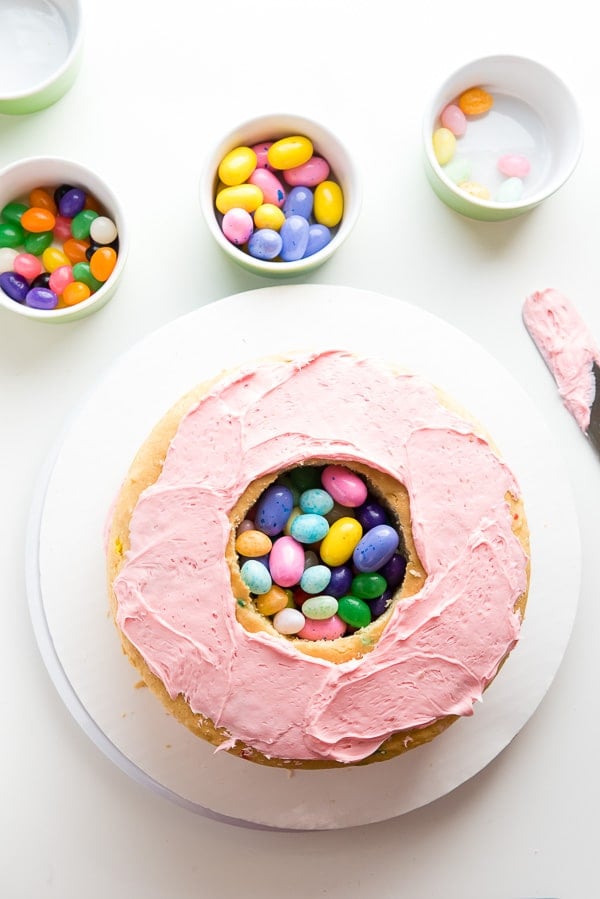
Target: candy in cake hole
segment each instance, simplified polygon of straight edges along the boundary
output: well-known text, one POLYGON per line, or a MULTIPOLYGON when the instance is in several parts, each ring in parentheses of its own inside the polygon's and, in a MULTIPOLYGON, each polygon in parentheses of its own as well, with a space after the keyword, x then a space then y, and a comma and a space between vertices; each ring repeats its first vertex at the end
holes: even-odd
POLYGON ((406 557, 402 532, 395 516, 382 497, 377 496, 365 477, 342 464, 301 465, 283 473, 265 489, 237 527, 234 545, 241 579, 257 612, 269 619, 277 635, 309 641, 334 640, 356 633, 386 613, 403 582, 406 570, 406 557))

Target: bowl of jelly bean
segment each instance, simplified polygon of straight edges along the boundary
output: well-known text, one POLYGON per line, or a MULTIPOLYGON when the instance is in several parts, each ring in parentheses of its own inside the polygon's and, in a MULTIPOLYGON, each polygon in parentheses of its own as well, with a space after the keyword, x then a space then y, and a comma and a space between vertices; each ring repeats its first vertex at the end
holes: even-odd
POLYGON ((0 307, 28 318, 50 323, 59 323, 79 319, 101 308, 113 296, 125 264, 128 241, 120 204, 113 192, 100 176, 82 164, 56 157, 31 157, 12 164, 0 172, 0 307))
POLYGON ((81 64, 83 37, 81 0, 1 0, 0 5, 0 114, 28 114, 47 107, 59 100, 73 85, 81 64))
POLYGON ((360 206, 360 191, 356 171, 347 150, 336 136, 317 122, 295 115, 274 114, 255 118, 233 129, 208 155, 201 181, 201 207, 210 232, 219 246, 230 259, 255 274, 274 278, 300 275, 316 268, 328 260, 347 238, 357 219, 360 206))
POLYGON ((493 56, 471 61, 454 73, 437 89, 427 107, 423 121, 423 138, 427 177, 434 191, 444 203, 459 213, 474 219, 496 221, 510 219, 529 211, 556 192, 568 179, 575 169, 581 153, 583 139, 581 117, 575 99, 566 85, 555 73, 536 61, 518 56, 493 56))

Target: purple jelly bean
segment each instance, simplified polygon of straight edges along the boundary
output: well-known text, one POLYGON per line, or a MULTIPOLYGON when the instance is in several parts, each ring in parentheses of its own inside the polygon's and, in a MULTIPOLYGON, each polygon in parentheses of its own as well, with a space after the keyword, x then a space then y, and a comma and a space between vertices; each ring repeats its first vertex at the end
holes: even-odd
POLYGON ((388 585, 391 589, 395 589, 403 582, 406 570, 406 559, 399 553, 394 553, 390 560, 381 568, 379 573, 385 578, 388 585))
POLYGON ((282 239, 279 233, 272 229, 265 228, 254 231, 248 242, 248 251, 250 255, 256 258, 264 260, 272 260, 278 256, 282 247, 282 239))
POLYGON ((271 484, 264 492, 256 504, 254 519, 256 528, 270 536, 274 536, 282 532, 293 508, 293 495, 291 490, 282 484, 271 484))
POLYGON ((375 599, 368 602, 370 609, 371 609, 372 619, 380 617, 387 609, 391 601, 393 594, 393 589, 387 589, 383 594, 375 599))
POLYGON ((85 205, 86 197, 85 191, 79 188, 74 187, 67 191, 60 199, 58 208, 60 215, 68 218, 72 218, 84 209, 85 205))
POLYGON ((355 513, 357 519, 365 532, 378 525, 388 523, 388 516, 383 506, 372 499, 368 499, 365 503, 356 509, 355 513))
POLYGON ((332 235, 330 230, 327 226, 317 223, 309 225, 309 234, 307 246, 304 254, 304 258, 311 256, 323 249, 331 240, 332 235))
POLYGON ((399 544, 399 536, 396 530, 386 524, 376 526, 363 535, 353 553, 353 563, 360 572, 372 572, 377 571, 391 559, 399 544))
POLYGON ((339 599, 350 592, 351 585, 354 573, 350 565, 345 564, 338 566, 331 567, 331 577, 327 589, 327 594, 339 599))
POLYGON ((312 214, 313 204, 313 192, 308 187, 300 186, 295 186, 288 194, 283 205, 283 211, 286 217, 293 215, 299 215, 308 220, 312 214))
POLYGON ((25 304, 32 308, 42 310, 50 310, 55 308, 58 303, 58 295, 49 289, 42 287, 37 287, 29 289, 25 299, 25 304))
POLYGON ((282 248, 280 252, 280 256, 283 261, 296 261, 302 258, 305 252, 308 243, 309 227, 308 221, 304 217, 297 215, 290 215, 283 224, 279 232, 282 240, 282 248))
POLYGON ((12 299, 18 302, 23 303, 30 288, 28 281, 20 275, 12 271, 0 273, 0 287, 4 293, 12 299))

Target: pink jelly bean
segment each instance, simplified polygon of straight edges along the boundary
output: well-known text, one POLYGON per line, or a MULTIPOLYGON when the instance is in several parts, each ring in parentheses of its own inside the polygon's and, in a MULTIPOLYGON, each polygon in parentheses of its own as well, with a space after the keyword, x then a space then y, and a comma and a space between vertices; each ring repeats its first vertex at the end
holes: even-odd
POLYGON ((328 178, 330 171, 330 167, 326 160, 321 157, 314 156, 303 164, 284 171, 283 174, 284 180, 291 186, 300 186, 311 187, 315 186, 328 178))
POLYGON ((284 187, 279 179, 273 172, 266 169, 257 167, 249 177, 248 182, 260 188, 263 193, 263 202, 272 204, 278 207, 282 207, 286 197, 286 193, 284 187))
POLYGON ((234 208, 227 211, 224 216, 222 222, 222 230, 226 238, 232 243, 238 246, 245 244, 247 242, 253 231, 254 226, 251 214, 245 210, 240 208, 234 208))
POLYGON ((268 151, 273 142, 262 142, 252 147, 257 157, 257 168, 265 168, 272 171, 272 167, 268 164, 268 151))
POLYGON ((367 488, 364 482, 353 472, 342 466, 329 465, 323 470, 321 478, 323 486, 336 502, 348 507, 353 508, 360 506, 367 498, 367 488))
POLYGON ((29 281, 33 280, 42 272, 43 268, 41 261, 37 257, 32 254, 26 253, 20 253, 15 256, 13 264, 13 270, 20 275, 29 281))
POLYGON ((508 177, 514 177, 521 178, 528 175, 531 167, 529 160, 525 156, 518 154, 505 154, 498 159, 498 168, 501 173, 508 177))
POLYGON ((303 573, 305 559, 303 546, 291 536, 283 536, 274 541, 269 558, 269 568, 273 582, 282 587, 291 587, 299 582, 303 573))
POLYGON ((57 214, 53 232, 56 239, 63 242, 72 237, 71 226, 72 219, 57 214))
POLYGON ((63 293, 67 285, 75 280, 71 265, 63 265, 55 269, 52 273, 49 280, 49 286, 51 290, 59 296, 63 293))
POLYGON ((347 625, 338 615, 334 615, 327 619, 311 619, 307 618, 304 627, 296 634, 299 638, 311 640, 332 640, 342 636, 346 633, 347 625))
POLYGON ((457 137, 464 135, 467 127, 467 119, 460 107, 455 104, 449 104, 442 112, 440 118, 442 126, 448 129, 457 137))

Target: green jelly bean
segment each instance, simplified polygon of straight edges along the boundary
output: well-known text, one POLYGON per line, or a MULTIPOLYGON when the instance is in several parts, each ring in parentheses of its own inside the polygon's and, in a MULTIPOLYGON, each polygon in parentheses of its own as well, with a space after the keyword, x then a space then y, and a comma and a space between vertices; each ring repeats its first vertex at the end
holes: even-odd
POLYGON ((98 215, 96 211, 89 209, 84 209, 76 215, 71 222, 71 231, 73 238, 80 240, 85 240, 89 238, 91 224, 98 215))
POLYGON ((87 285, 92 293, 96 292, 101 287, 103 282, 101 282, 92 275, 89 263, 85 262, 77 262, 72 269, 74 278, 76 281, 80 281, 87 285))
POLYGON ((351 586, 351 594, 362 599, 373 599, 381 596, 387 587, 387 582, 383 575, 376 572, 369 573, 365 572, 358 575, 353 578, 351 586))
POLYGON ((15 202, 11 202, 5 205, 0 214, 1 218, 6 222, 19 225, 23 214, 29 207, 24 204, 15 202))
POLYGON ((49 232, 27 233, 24 242, 24 248, 26 252, 39 257, 53 242, 53 231, 47 231, 49 232))
POLYGON ((19 223, 0 223, 0 248, 17 248, 23 245, 25 236, 25 232, 19 223))
POLYGON ((337 616, 353 628, 360 628, 364 627, 370 623, 372 618, 371 611, 369 605, 362 599, 353 595, 349 594, 339 598, 337 616))
POLYGON ((321 486, 321 469, 315 466, 306 465, 298 467, 290 472, 290 478, 297 488, 302 492, 308 489, 321 486))
POLYGON ((323 620, 331 618, 335 615, 338 609, 338 601, 335 597, 327 595, 312 596, 302 604, 302 612, 306 618, 314 620, 323 620))

